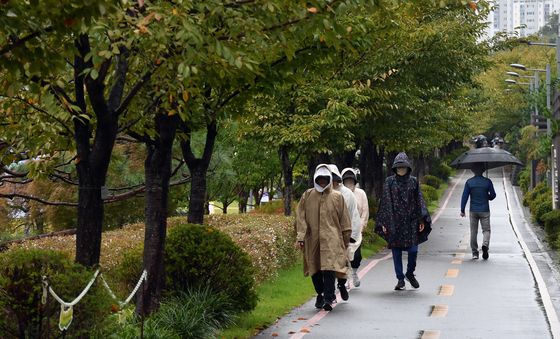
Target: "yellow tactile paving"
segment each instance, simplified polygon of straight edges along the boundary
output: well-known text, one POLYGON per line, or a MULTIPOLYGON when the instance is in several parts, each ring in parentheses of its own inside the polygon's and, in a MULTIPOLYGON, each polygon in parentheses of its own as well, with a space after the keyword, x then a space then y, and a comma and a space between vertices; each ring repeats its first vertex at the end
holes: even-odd
POLYGON ((448 269, 448 270, 445 276, 450 278, 454 278, 458 276, 459 272, 459 269, 448 269))
POLYGON ((444 317, 447 315, 448 311, 448 305, 438 304, 440 305, 434 305, 432 308, 431 317, 444 317))
POLYGON ((438 339, 440 338, 440 334, 441 332, 437 330, 424 330, 420 339, 438 339))
POLYGON ((441 285, 440 288, 438 295, 443 296, 452 296, 454 292, 454 285, 441 285))

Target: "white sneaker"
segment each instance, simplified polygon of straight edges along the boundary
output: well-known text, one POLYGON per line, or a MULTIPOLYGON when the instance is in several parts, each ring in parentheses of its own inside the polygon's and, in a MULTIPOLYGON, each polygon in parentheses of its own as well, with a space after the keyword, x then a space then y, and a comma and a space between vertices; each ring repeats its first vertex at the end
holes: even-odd
POLYGON ((358 276, 356 272, 355 271, 352 275, 353 283, 354 287, 359 287, 361 282, 360 281, 358 276))

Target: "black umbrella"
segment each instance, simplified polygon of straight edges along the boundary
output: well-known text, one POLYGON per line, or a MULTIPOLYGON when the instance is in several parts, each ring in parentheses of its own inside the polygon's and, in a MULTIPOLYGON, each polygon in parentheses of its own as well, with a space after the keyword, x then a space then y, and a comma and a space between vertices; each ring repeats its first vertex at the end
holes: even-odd
POLYGON ((522 162, 510 153, 504 150, 499 148, 484 147, 482 148, 473 149, 465 152, 455 159, 451 164, 451 166, 459 169, 471 169, 482 164, 486 170, 512 164, 523 166, 522 162))

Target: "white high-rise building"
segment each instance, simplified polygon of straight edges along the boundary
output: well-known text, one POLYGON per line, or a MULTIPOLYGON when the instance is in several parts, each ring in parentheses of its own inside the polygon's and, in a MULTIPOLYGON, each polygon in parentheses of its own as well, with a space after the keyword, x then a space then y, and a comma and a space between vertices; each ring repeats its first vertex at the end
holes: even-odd
POLYGON ((494 0, 495 10, 490 13, 488 18, 489 26, 487 32, 490 37, 499 32, 504 32, 512 34, 516 33, 521 37, 535 34, 549 21, 550 17, 553 13, 560 13, 560 0, 494 0))

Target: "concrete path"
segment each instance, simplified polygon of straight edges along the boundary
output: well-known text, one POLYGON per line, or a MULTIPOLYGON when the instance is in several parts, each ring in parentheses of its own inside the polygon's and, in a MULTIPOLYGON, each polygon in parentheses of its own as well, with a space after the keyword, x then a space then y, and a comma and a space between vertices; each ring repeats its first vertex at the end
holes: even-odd
MULTIPOLYGON (((471 176, 470 171, 459 172, 444 196, 439 211, 432 217, 435 221, 429 241, 421 245, 416 274, 421 286, 415 291, 407 282, 406 291, 393 291, 396 282, 390 251, 385 251, 361 264, 362 286, 350 291, 350 298, 348 302, 339 301, 332 312, 319 311, 314 308, 314 298, 292 312, 255 338, 397 338, 402 339, 427 338, 524 338, 560 338, 559 316, 560 312, 560 279, 551 257, 536 235, 524 208, 520 205, 518 193, 499 168, 490 172, 498 197, 491 204, 491 218, 492 232, 489 260, 472 260, 469 245, 469 220, 459 216, 460 199, 465 180, 471 176)), ((483 235, 479 232, 479 245, 483 235)), ((402 258, 406 266, 406 254, 402 258)))

